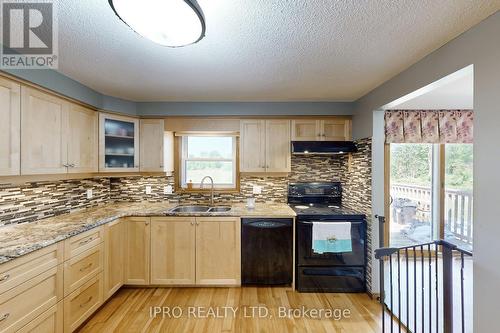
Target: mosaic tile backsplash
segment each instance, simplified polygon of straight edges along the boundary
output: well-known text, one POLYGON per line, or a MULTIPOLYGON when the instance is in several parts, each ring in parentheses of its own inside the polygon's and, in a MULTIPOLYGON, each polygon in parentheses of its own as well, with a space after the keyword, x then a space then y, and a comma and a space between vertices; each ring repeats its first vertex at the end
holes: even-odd
POLYGON ((84 208, 94 207, 109 202, 110 198, 110 182, 109 178, 98 178, 94 179, 70 180, 47 182, 28 183, 22 186, 16 186, 0 184, 0 225, 29 222, 57 215, 84 208), (86 189, 93 189, 93 199, 87 199, 86 189))
MULTIPOLYGON (((164 186, 174 184, 174 176, 135 176, 118 178, 101 178, 47 182, 29 183, 22 186, 0 185, 0 225, 29 222, 48 217, 66 213, 83 208, 93 207, 114 201, 144 201, 159 202, 163 201, 189 203, 206 203, 209 199, 209 194, 189 193, 176 193, 168 195, 163 194, 164 186), (93 189, 93 199, 86 199, 86 191, 89 187, 93 189), (145 185, 152 186, 152 195, 145 195, 145 185)), ((242 175, 240 179, 240 193, 216 193, 214 198, 218 204, 244 202, 249 197, 255 197, 258 202, 269 202, 286 203, 288 182, 335 181, 340 181, 343 185, 343 205, 366 214, 368 221, 368 248, 370 254, 372 249, 371 238, 372 223, 371 218, 371 139, 363 139, 356 142, 359 151, 353 154, 350 168, 349 169, 347 155, 339 156, 302 156, 296 155, 292 157, 292 172, 286 177, 261 177, 242 175), (262 194, 252 195, 253 185, 262 186, 262 194)), ((371 270, 372 264, 369 256, 368 270, 367 274, 369 290, 371 285, 371 270)))

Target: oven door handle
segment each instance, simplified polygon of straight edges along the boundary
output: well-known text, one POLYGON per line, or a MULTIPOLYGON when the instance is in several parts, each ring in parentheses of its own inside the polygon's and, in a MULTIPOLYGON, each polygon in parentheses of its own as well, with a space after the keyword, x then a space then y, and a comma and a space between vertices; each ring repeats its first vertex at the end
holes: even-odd
MULTIPOLYGON (((358 221, 360 220, 355 221, 339 220, 331 221, 333 220, 325 221, 320 221, 320 220, 316 222, 328 222, 332 223, 343 222, 348 222, 355 225, 358 224, 363 223, 363 221, 358 221)), ((299 224, 312 224, 315 222, 305 221, 298 221, 299 224)))

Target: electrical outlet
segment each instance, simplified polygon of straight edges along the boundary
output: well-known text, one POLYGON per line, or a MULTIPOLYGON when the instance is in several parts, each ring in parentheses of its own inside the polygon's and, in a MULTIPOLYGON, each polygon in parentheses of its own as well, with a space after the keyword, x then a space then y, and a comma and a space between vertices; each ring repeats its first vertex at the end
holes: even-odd
POLYGON ((173 187, 170 185, 168 185, 164 187, 164 194, 172 194, 173 192, 173 187))
POLYGON ((148 185, 145 187, 145 192, 148 196, 149 195, 152 193, 152 187, 148 185))
POLYGON ((254 185, 253 188, 253 194, 261 194, 262 192, 262 187, 260 186, 254 185))
POLYGON ((86 191, 86 195, 87 199, 92 199, 93 197, 93 190, 91 189, 87 189, 86 191))

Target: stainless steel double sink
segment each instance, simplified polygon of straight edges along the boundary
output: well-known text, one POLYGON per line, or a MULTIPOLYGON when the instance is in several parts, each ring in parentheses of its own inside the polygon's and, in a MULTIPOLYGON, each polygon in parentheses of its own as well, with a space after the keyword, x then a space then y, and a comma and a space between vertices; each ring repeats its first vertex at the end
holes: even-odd
POLYGON ((171 209, 170 212, 177 213, 208 213, 227 212, 231 210, 231 206, 213 206, 213 207, 202 205, 180 205, 171 209))

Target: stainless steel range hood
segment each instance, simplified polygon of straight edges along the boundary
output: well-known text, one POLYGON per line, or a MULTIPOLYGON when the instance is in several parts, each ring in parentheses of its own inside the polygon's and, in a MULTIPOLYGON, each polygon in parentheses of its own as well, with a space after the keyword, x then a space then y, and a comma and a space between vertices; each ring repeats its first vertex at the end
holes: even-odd
POLYGON ((348 153, 357 151, 356 145, 351 141, 292 141, 291 146, 291 150, 292 154, 300 154, 304 155, 308 154, 323 155, 331 155, 348 153))

